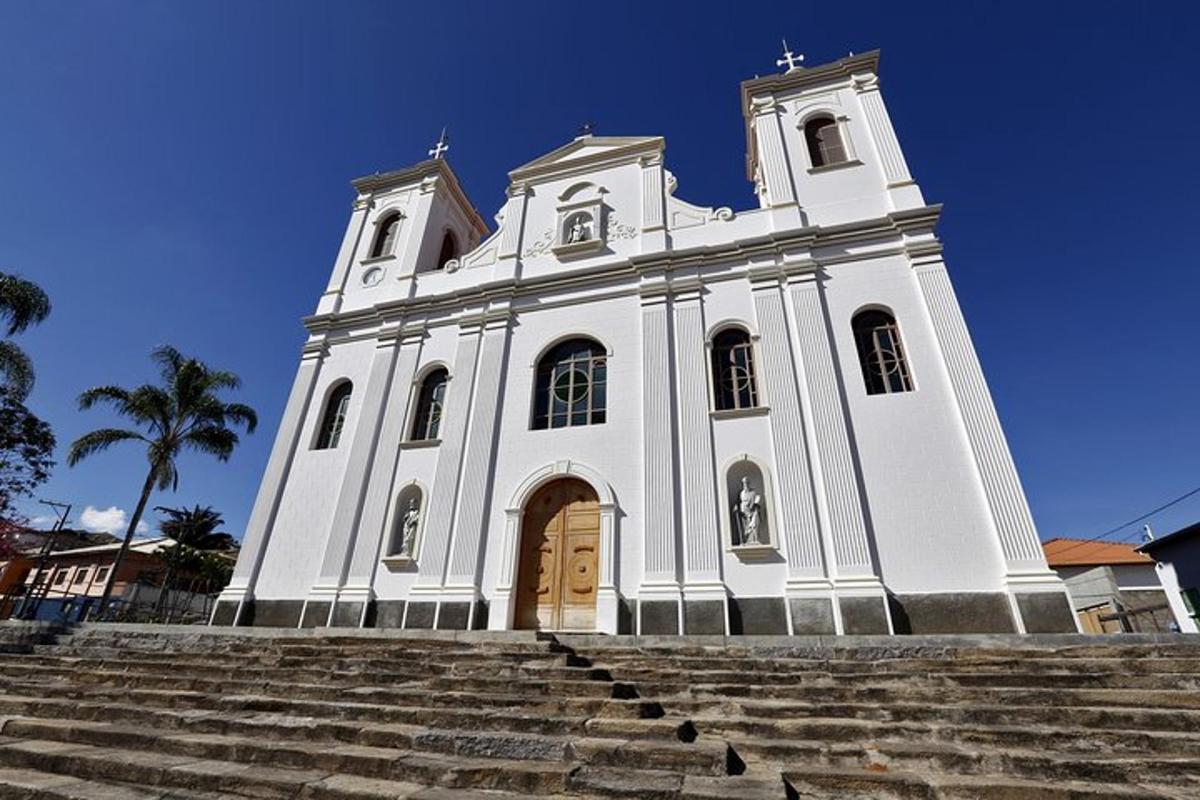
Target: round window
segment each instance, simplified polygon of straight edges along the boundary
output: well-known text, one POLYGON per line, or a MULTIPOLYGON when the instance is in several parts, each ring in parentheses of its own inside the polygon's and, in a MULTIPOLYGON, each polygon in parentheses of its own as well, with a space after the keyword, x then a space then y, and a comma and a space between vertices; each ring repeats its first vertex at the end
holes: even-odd
POLYGON ((586 398, 589 390, 588 377, 586 373, 578 369, 573 369, 560 373, 554 380, 553 389, 554 397, 562 403, 573 404, 586 398))

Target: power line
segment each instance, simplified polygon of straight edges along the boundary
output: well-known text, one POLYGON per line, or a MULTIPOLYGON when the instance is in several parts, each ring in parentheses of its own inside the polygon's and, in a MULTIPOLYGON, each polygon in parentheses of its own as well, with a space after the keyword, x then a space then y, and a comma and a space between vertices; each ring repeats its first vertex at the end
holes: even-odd
MULTIPOLYGON (((1142 521, 1195 495, 1200 494, 1200 487, 1197 487, 1158 507, 1131 520, 1090 538, 1078 541, 1056 552, 1054 556, 1058 557, 1074 548, 1097 542, 1104 542, 1106 537, 1127 527, 1142 521)), ((1108 540, 1108 543, 1124 543, 1137 536, 1138 532, 1136 531, 1115 541, 1108 540)))

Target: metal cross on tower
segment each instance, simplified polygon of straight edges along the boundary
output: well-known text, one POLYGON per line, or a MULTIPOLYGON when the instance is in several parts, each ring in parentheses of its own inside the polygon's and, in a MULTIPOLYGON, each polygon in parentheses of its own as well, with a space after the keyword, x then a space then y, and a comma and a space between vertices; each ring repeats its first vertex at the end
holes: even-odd
POLYGON ((430 149, 427 154, 437 161, 442 158, 444 153, 449 150, 446 133, 446 128, 444 127, 434 148, 430 149))
POLYGON ((802 54, 796 54, 791 51, 785 39, 782 40, 784 51, 783 58, 777 60, 777 66, 787 66, 787 72, 800 68, 800 63, 806 57, 802 54))

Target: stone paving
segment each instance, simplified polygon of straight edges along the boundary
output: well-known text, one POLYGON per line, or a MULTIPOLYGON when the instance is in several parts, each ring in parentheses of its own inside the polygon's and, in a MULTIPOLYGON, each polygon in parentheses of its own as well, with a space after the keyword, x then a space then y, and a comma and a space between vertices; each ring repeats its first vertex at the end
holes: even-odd
POLYGON ((714 638, 558 637, 529 633, 240 629, 91 624, 57 637, 43 629, 0 624, 0 798, 119 800, 241 798, 344 800, 540 797, 735 800, 755 798, 970 798, 978 800, 1200 798, 1200 638, 1196 637, 714 638))

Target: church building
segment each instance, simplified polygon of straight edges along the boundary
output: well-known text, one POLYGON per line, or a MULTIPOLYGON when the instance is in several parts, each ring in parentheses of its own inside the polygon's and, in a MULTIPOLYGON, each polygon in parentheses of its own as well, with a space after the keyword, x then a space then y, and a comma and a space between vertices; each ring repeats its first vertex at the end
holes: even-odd
POLYGON ((961 632, 1073 632, 1078 629, 1063 583, 1049 568, 935 234, 941 207, 927 204, 904 156, 880 92, 877 51, 805 69, 786 53, 782 72, 742 83, 747 178, 757 197, 756 209, 705 208, 685 201, 687 179, 668 170, 662 137, 584 135, 510 172, 505 203, 490 227, 465 194, 438 143, 429 159, 408 168, 358 179, 349 225, 315 313, 304 320, 308 336, 230 584, 215 607, 212 624, 572 631, 618 634, 871 634, 961 632))

